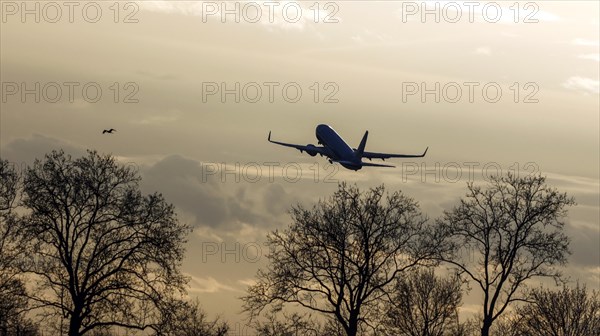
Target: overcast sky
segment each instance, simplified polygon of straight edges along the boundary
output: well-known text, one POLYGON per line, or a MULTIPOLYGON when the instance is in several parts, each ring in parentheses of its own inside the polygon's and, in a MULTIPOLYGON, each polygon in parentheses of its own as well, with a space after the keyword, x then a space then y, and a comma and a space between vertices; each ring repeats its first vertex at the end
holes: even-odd
MULTIPOLYGON (((161 191, 178 209, 179 218, 195 226, 188 243, 184 271, 192 277, 190 295, 198 297, 212 316, 219 314, 236 323, 244 292, 258 268, 265 265, 265 251, 254 255, 269 230, 285 228, 290 219, 286 211, 298 201, 307 206, 331 194, 342 180, 367 188, 384 183, 389 190, 401 190, 416 199, 431 219, 452 207, 465 192, 466 182, 485 183, 485 176, 498 170, 543 173, 551 184, 575 197, 578 205, 570 210, 567 229, 573 251, 567 273, 592 288, 600 288, 599 137, 599 2, 508 2, 467 4, 447 2, 430 3, 425 13, 419 2, 382 1, 288 2, 278 4, 236 3, 165 1, 131 2, 76 2, 74 6, 29 3, 2 1, 1 66, 2 91, 0 157, 25 164, 53 149, 62 148, 78 156, 92 148, 139 167, 145 192, 161 191), (419 153, 429 146, 427 157, 421 160, 392 160, 397 168, 368 168, 355 172, 329 165, 326 160, 266 142, 269 130, 277 140, 301 144, 316 143, 314 128, 318 123, 330 124, 351 146, 357 146, 365 130, 370 130, 367 151, 419 153), (115 135, 101 135, 104 128, 117 128, 115 135)), ((464 299, 463 312, 476 312, 480 303, 475 290, 464 299)))

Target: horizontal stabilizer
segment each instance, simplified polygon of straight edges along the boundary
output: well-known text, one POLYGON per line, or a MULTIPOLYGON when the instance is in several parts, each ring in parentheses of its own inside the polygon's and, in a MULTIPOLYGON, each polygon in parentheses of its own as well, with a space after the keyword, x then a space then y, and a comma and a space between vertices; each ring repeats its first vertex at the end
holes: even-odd
MULTIPOLYGON (((395 168, 395 166, 390 165, 380 164, 365 162, 360 162, 360 166, 362 167, 366 166, 379 167, 386 167, 395 168)), ((357 163, 352 161, 336 160, 332 160, 332 162, 340 163, 340 164, 352 166, 356 166, 358 164, 357 163)))
POLYGON ((366 162, 362 162, 362 166, 366 166, 381 167, 389 167, 394 168, 397 166, 383 164, 379 164, 366 162))

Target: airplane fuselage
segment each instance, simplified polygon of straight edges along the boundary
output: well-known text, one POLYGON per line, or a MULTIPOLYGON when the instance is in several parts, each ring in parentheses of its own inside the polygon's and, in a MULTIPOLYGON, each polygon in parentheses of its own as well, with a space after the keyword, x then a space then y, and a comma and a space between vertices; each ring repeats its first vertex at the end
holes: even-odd
POLYGON ((320 143, 331 151, 331 159, 338 161, 355 162, 357 164, 339 163, 347 169, 356 170, 361 169, 360 159, 355 154, 354 150, 329 126, 324 124, 321 124, 316 127, 316 137, 320 143))

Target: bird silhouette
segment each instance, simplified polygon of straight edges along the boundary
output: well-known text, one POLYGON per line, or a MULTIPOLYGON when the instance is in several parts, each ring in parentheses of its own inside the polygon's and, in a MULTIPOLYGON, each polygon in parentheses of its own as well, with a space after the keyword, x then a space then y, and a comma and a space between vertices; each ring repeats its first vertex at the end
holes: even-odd
POLYGON ((111 133, 116 132, 116 129, 110 128, 112 129, 106 130, 107 129, 103 130, 102 134, 106 133, 113 134, 111 133))

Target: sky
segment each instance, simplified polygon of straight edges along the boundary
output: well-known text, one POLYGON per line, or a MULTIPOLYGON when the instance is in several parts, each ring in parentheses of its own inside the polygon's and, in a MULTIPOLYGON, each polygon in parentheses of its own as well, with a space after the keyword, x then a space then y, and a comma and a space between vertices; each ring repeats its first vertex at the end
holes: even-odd
MULTIPOLYGON (((0 118, 0 157, 24 165, 58 147, 77 156, 92 148, 116 156, 122 163, 136 165, 143 179, 143 192, 160 192, 176 206, 179 218, 195 227, 189 238, 183 270, 190 278, 189 296, 197 297, 209 314, 229 320, 238 331, 242 329, 240 297, 266 262, 265 234, 290 224, 288 211, 293 204, 311 205, 333 193, 339 182, 355 183, 363 189, 383 184, 391 191, 400 190, 418 201, 424 213, 434 219, 453 207, 465 193, 467 181, 483 185, 491 173, 544 174, 549 184, 575 197, 578 206, 570 208, 566 229, 573 253, 564 273, 592 288, 600 289, 599 70, 599 3, 594 1, 474 2, 329 1, 233 2, 205 1, 71 2, 2 1, 0 56, 2 91, 0 118), (357 146, 366 129, 370 132, 366 150, 397 153, 420 153, 429 145, 426 159, 392 159, 397 168, 366 168, 354 173, 321 159, 271 144, 266 141, 269 130, 275 140, 301 144, 316 143, 315 126, 322 123, 331 125, 351 146, 357 146), (107 128, 118 129, 114 135, 101 134, 107 128)), ((462 313, 478 312, 479 293, 472 290, 463 300, 462 313)))

